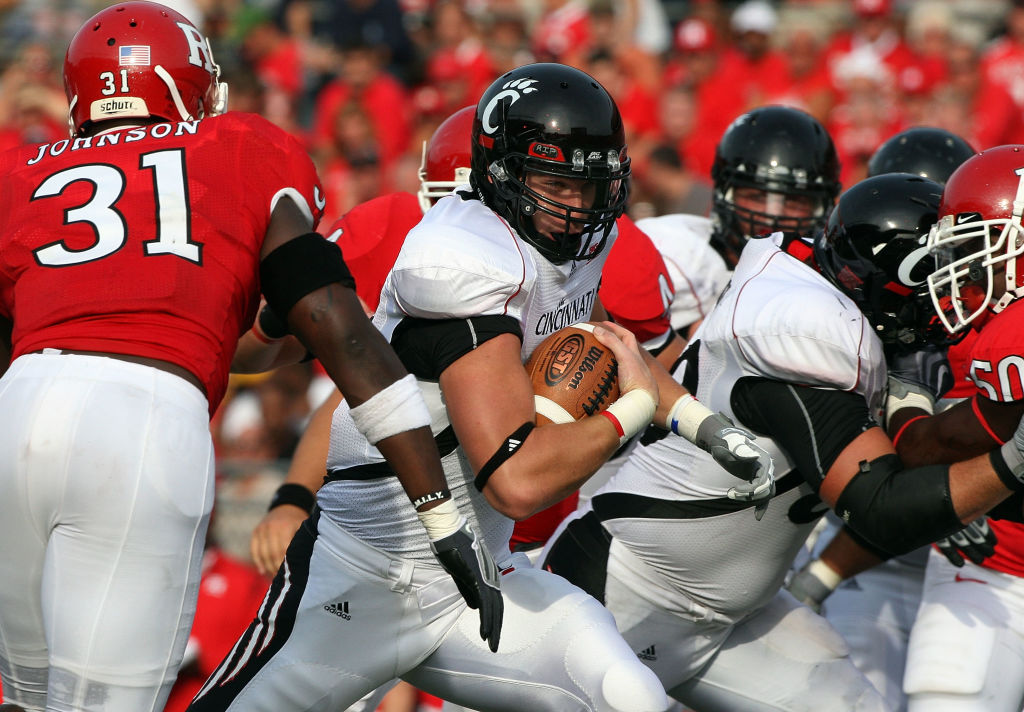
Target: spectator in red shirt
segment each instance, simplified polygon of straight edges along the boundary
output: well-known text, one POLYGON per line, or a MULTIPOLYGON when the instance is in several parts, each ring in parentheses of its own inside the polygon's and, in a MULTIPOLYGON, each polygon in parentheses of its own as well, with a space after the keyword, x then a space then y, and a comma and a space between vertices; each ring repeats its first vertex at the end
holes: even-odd
POLYGON ((675 33, 674 48, 666 65, 665 79, 668 86, 685 85, 692 93, 696 113, 693 127, 681 135, 664 124, 665 110, 661 111, 663 131, 668 139, 682 141, 680 149, 684 163, 698 175, 709 175, 717 142, 733 119, 742 113, 744 98, 737 92, 724 89, 720 58, 721 52, 713 28, 706 20, 689 17, 678 26, 675 33))
POLYGON ((936 92, 933 107, 934 124, 964 137, 978 151, 1000 145, 1024 141, 1021 112, 1005 86, 992 80, 985 75, 981 66, 980 37, 975 37, 965 28, 958 28, 953 34, 953 42, 949 49, 949 82, 936 92))
POLYGON ((819 21, 790 18, 780 29, 781 53, 785 63, 784 81, 781 89, 766 94, 765 104, 780 104, 799 108, 810 114, 823 124, 827 123, 835 102, 835 94, 832 88, 828 72, 823 60, 826 36, 822 33, 819 21))
POLYGON ((570 64, 578 63, 578 59, 588 50, 591 38, 590 19, 586 0, 544 0, 542 15, 535 24, 532 37, 532 50, 538 61, 554 61, 570 64))
POLYGON ((1005 33, 995 39, 991 45, 983 52, 981 66, 986 79, 1001 85, 1010 93, 1018 107, 1024 109, 1024 0, 1014 0, 1005 15, 1005 33))
POLYGON ((315 153, 329 153, 334 142, 338 113, 350 101, 356 101, 372 120, 380 152, 379 158, 382 163, 389 163, 403 154, 409 147, 410 135, 410 101, 408 93, 401 83, 383 69, 383 57, 380 48, 365 44, 353 44, 342 49, 339 75, 322 89, 316 99, 313 144, 315 153))
POLYGON ((843 79, 839 76, 841 64, 853 55, 870 55, 884 65, 895 81, 905 69, 916 66, 915 57, 901 36, 890 0, 853 0, 854 17, 851 29, 835 35, 826 50, 826 61, 834 87, 841 96, 843 89, 843 79))
POLYGON ((772 39, 778 24, 778 17, 772 6, 765 0, 748 0, 736 8, 729 22, 735 43, 724 51, 718 80, 721 87, 728 87, 728 92, 740 95, 744 111, 764 104, 768 97, 782 92, 787 84, 787 64, 781 52, 772 48, 772 39))

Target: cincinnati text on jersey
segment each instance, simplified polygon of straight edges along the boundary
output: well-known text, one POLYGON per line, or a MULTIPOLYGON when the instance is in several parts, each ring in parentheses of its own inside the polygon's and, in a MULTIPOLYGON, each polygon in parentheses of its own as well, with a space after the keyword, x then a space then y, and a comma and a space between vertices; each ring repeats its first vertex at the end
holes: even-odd
POLYGON ((534 333, 539 336, 545 336, 567 326, 589 319, 591 314, 597 293, 597 289, 593 289, 569 302, 561 304, 555 309, 539 316, 534 333))

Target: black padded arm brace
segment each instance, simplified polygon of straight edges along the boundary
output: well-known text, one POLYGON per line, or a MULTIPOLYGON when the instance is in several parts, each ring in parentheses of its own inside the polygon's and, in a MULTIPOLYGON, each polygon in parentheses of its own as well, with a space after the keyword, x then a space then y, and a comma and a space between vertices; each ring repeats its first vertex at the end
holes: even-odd
POLYGON ((904 469, 897 455, 890 454, 868 462, 861 462, 859 471, 847 485, 837 500, 835 511, 844 522, 868 541, 885 550, 901 554, 955 533, 964 527, 953 507, 949 484, 949 465, 934 465, 904 469))
POLYGON ((355 282, 338 247, 314 231, 296 237, 273 250, 260 262, 260 276, 262 292, 274 313, 284 321, 294 305, 305 296, 318 289, 332 283, 339 283, 354 290, 355 282))

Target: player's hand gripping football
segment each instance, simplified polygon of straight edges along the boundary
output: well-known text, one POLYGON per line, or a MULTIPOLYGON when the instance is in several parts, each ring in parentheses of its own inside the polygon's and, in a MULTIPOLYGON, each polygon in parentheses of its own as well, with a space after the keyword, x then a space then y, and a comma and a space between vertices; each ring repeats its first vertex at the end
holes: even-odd
POLYGON ((989 526, 987 517, 983 516, 968 524, 964 529, 936 542, 937 549, 955 566, 962 567, 965 562, 965 557, 975 564, 981 564, 983 560, 995 553, 996 536, 989 526))
POLYGON ((458 528, 452 533, 430 543, 431 549, 438 560, 455 581, 463 597, 471 608, 480 610, 480 637, 488 643, 491 652, 497 652, 503 618, 503 601, 500 588, 500 573, 489 552, 479 540, 467 520, 463 517, 458 528))
POLYGON ((695 444, 712 455, 716 462, 731 474, 746 481, 746 485, 730 488, 727 493, 728 498, 739 501, 755 503, 755 519, 761 519, 775 490, 774 463, 769 453, 754 442, 755 435, 736 425, 723 413, 714 413, 702 421, 698 429, 695 444))
POLYGON ((633 333, 621 326, 609 321, 596 322, 594 336, 611 350, 617 361, 617 375, 620 397, 633 390, 644 390, 653 398, 654 404, 658 403, 659 394, 657 382, 641 353, 641 349, 633 333))

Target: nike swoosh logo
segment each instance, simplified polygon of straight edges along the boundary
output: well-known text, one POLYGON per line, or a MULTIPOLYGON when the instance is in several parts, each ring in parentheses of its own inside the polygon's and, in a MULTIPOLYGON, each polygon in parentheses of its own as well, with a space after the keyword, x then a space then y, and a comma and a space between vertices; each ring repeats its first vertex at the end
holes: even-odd
POLYGON ((316 206, 319 210, 323 210, 326 204, 326 200, 325 196, 321 193, 320 189, 317 185, 314 189, 314 201, 316 206))
POLYGON ((986 581, 970 577, 964 577, 958 572, 955 576, 955 582, 974 582, 984 584, 989 583, 986 581))

